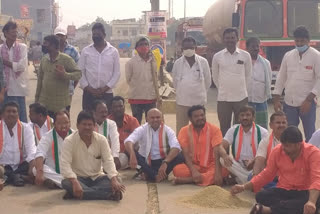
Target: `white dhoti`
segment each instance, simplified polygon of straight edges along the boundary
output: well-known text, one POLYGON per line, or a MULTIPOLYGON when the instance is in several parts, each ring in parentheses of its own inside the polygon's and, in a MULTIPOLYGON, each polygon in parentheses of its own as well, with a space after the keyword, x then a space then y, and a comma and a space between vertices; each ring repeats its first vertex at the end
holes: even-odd
MULTIPOLYGON (((62 183, 63 177, 61 174, 55 173, 57 172, 53 169, 52 169, 48 166, 44 164, 43 167, 43 174, 45 179, 48 179, 54 182, 58 187, 62 188, 61 181, 62 183)), ((33 171, 34 176, 36 176, 36 171, 35 166, 32 171, 33 171)))
POLYGON ((227 168, 229 172, 235 176, 237 178, 235 178, 238 184, 243 184, 247 182, 248 182, 248 178, 252 171, 253 170, 249 171, 241 166, 241 164, 233 159, 233 163, 231 167, 226 167, 222 158, 220 158, 220 161, 223 167, 227 168))
POLYGON ((121 166, 120 170, 121 169, 126 169, 129 167, 128 163, 129 165, 129 160, 127 155, 124 153, 119 153, 119 159, 121 166))

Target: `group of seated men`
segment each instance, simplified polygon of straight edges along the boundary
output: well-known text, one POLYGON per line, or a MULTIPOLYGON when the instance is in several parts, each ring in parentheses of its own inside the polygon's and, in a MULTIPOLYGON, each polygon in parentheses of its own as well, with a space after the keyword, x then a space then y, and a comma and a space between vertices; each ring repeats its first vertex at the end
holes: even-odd
MULTIPOLYGON (((257 203, 252 209, 251 213, 315 213, 320 192, 320 150, 315 146, 304 142, 300 130, 294 126, 287 127, 287 118, 283 112, 277 112, 271 115, 270 120, 271 133, 255 123, 255 110, 251 107, 245 106, 240 109, 239 123, 230 128, 224 137, 218 127, 206 121, 206 109, 199 105, 191 107, 188 113, 190 124, 182 128, 177 137, 174 131, 164 123, 162 113, 155 108, 148 111, 145 125, 140 125, 135 118, 125 113, 125 100, 121 97, 113 97, 110 115, 105 103, 96 100, 93 112, 82 111, 78 114, 76 131, 71 129, 69 113, 65 111, 58 111, 52 119, 47 116, 47 111, 42 105, 37 103, 30 105, 30 124, 19 122, 18 105, 12 101, 4 105, 0 130, 0 176, 5 182, 0 184, 0 190, 5 185, 23 186, 27 182, 34 181, 38 186, 43 184, 51 188, 61 187, 66 190, 65 199, 75 198, 87 200, 121 200, 125 187, 122 183, 117 170, 131 168, 138 171, 137 176, 147 181, 160 182, 167 179, 169 174, 173 171, 172 184, 182 184, 193 183, 201 186, 222 185, 233 180, 238 184, 231 188, 231 194, 236 194, 246 189, 259 192, 256 196, 257 203)), ((315 132, 314 138, 319 138, 319 133, 315 132)))

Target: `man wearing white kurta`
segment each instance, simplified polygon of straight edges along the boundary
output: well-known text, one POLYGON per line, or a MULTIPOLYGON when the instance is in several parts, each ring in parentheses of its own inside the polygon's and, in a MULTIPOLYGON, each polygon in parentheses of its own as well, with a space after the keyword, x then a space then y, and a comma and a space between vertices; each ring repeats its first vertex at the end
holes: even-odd
MULTIPOLYGON (((12 184, 15 186, 24 186, 25 180, 31 174, 29 168, 33 167, 33 161, 36 150, 34 139, 34 136, 32 130, 28 124, 19 121, 19 107, 17 103, 13 102, 9 102, 4 105, 3 120, 0 121, 0 168, 2 168, 0 171, 4 171, 4 175, 6 178, 6 184, 12 184)), ((0 184, 2 183, 0 180, 0 184)))
POLYGON ((44 183, 49 187, 55 187, 55 185, 61 188, 61 183, 63 179, 62 175, 60 173, 60 163, 59 158, 60 160, 61 149, 65 139, 68 135, 72 133, 72 131, 70 128, 70 121, 68 113, 64 111, 59 111, 61 112, 57 112, 54 124, 54 128, 44 135, 41 139, 37 147, 37 151, 35 157, 36 166, 33 170, 33 172, 36 177, 36 184, 40 185, 44 183))
POLYGON ((179 133, 180 129, 185 126, 189 124, 189 118, 187 114, 188 110, 194 105, 205 105, 207 102, 207 92, 210 87, 211 83, 211 79, 210 68, 208 63, 206 59, 196 54, 195 55, 196 47, 196 41, 190 37, 186 37, 182 42, 183 56, 178 59, 174 64, 172 72, 173 72, 173 84, 176 90, 176 132, 179 133))
MULTIPOLYGON (((116 167, 116 169, 121 169, 124 164, 123 162, 122 165, 119 158, 120 152, 120 147, 119 134, 117 130, 117 126, 115 122, 111 120, 107 119, 108 113, 107 105, 102 101, 98 100, 93 103, 93 110, 94 110, 93 114, 95 118, 96 122, 96 124, 95 131, 100 134, 106 137, 109 143, 109 144, 116 167)), ((125 166, 128 166, 127 162, 125 166)))

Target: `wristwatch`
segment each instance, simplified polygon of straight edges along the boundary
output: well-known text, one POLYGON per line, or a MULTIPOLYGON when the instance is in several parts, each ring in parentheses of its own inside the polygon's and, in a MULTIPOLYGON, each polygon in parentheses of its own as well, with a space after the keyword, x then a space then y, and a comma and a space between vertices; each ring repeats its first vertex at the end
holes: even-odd
POLYGON ((164 160, 163 159, 162 164, 166 163, 168 166, 168 161, 164 160))

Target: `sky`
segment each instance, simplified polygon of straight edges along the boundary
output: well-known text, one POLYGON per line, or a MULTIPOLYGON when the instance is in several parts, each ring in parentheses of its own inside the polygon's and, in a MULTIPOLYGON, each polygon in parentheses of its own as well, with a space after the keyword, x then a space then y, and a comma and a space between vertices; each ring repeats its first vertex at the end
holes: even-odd
MULTIPOLYGON (((59 3, 60 7, 61 22, 60 25, 65 26, 72 24, 76 25, 77 28, 84 24, 93 22, 97 16, 104 18, 104 20, 109 21, 116 19, 139 18, 141 17, 143 11, 150 10, 151 7, 150 0, 55 0, 59 3)), ((204 16, 206 12, 211 5, 214 0, 187 0, 187 11, 186 9, 187 16, 193 17, 200 16, 204 16)), ((173 0, 174 5, 173 12, 174 17, 179 18, 184 17, 184 0, 173 0)), ((160 0, 160 10, 168 10, 168 0, 160 0)))

